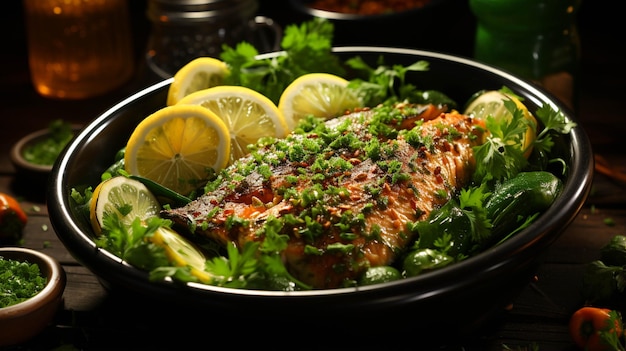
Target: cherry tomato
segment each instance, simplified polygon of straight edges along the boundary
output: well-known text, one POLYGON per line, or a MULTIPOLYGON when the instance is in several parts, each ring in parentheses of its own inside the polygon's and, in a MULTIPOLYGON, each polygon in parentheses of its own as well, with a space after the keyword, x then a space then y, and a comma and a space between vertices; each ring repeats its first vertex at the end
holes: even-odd
POLYGON ((624 350, 622 339, 624 334, 622 321, 620 313, 614 310, 603 308, 589 306, 585 306, 576 311, 570 318, 569 327, 570 334, 577 346, 584 350, 591 351, 601 351, 624 350))
POLYGON ((14 243, 21 239, 23 229, 27 222, 27 216, 16 199, 8 194, 0 193, 0 242, 14 243))

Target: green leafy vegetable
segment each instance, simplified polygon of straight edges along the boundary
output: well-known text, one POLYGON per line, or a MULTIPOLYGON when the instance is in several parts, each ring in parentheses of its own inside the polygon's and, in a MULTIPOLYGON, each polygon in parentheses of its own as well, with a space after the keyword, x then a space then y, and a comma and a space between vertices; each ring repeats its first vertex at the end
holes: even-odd
POLYGON ((376 68, 372 68, 359 56, 342 62, 337 55, 332 52, 332 44, 334 25, 325 19, 316 18, 298 25, 286 26, 284 38, 281 43, 282 54, 271 58, 257 59, 258 51, 253 45, 247 42, 241 42, 233 48, 225 45, 220 57, 229 67, 229 74, 225 77, 224 84, 245 86, 262 93, 277 104, 284 89, 295 79, 305 74, 322 72, 345 76, 345 65, 364 77, 351 80, 349 87, 355 90, 366 106, 374 106, 385 101, 402 101, 406 99, 415 103, 427 103, 444 104, 455 109, 457 103, 441 92, 430 90, 420 91, 413 85, 406 82, 406 73, 413 71, 428 71, 428 62, 422 60, 407 66, 398 65, 386 66, 381 57, 376 68))
MULTIPOLYGON (((269 219, 268 224, 260 235, 264 235, 265 239, 262 243, 256 242, 248 242, 241 251, 232 243, 227 244, 225 255, 217 255, 206 260, 205 270, 213 278, 209 283, 213 285, 234 288, 256 288, 280 290, 292 290, 296 287, 309 290, 310 287, 298 281, 289 274, 284 266, 280 254, 286 248, 288 236, 284 235, 279 235, 276 226, 281 225, 280 221, 269 219)), ((150 272, 149 278, 154 281, 162 280, 169 277, 181 282, 199 282, 198 278, 191 273, 190 267, 180 266, 173 266, 167 256, 164 248, 151 242, 150 238, 160 226, 171 227, 172 221, 153 216, 143 225, 138 217, 129 225, 124 224, 118 216, 109 213, 103 218, 102 234, 96 241, 98 246, 114 254, 130 264, 139 268, 150 272)))
POLYGON ((606 264, 616 266, 622 266, 626 265, 626 236, 622 235, 614 235, 611 239, 606 245, 602 247, 600 251, 601 255, 600 259, 606 264))
POLYGON ((583 279, 582 294, 586 301, 593 304, 603 304, 617 301, 624 292, 626 285, 626 266, 615 266, 607 265, 603 262, 599 260, 595 260, 588 264, 583 274, 583 279))
POLYGON ((473 175, 474 181, 478 184, 492 180, 497 181, 513 177, 526 166, 528 161, 524 156, 524 151, 519 146, 527 130, 529 121, 526 119, 522 110, 517 108, 516 103, 510 100, 505 100, 504 103, 506 109, 512 114, 512 118, 510 122, 503 118, 500 119, 490 115, 486 119, 486 127, 489 132, 484 143, 474 147, 474 151, 475 157, 478 161, 473 175))
POLYGON ((339 75, 344 75, 345 71, 336 55, 332 53, 333 24, 321 18, 317 18, 311 21, 303 22, 300 26, 290 25, 285 28, 284 36, 281 43, 281 47, 284 51, 279 56, 257 60, 258 50, 248 42, 241 42, 234 48, 225 45, 220 57, 229 67, 229 72, 224 81, 224 85, 239 85, 247 87, 262 93, 277 104, 283 91, 294 80, 305 73, 324 72, 339 75))
POLYGON ((623 302, 626 294, 626 236, 620 235, 616 235, 605 245, 600 250, 600 258, 591 262, 587 265, 583 274, 582 285, 582 293, 587 303, 598 304, 605 304, 621 307, 626 307, 626 303, 623 302))
MULTIPOLYGON (((484 143, 474 148, 475 157, 478 160, 474 174, 474 182, 478 183, 492 181, 499 181, 513 177, 529 165, 529 161, 524 156, 525 151, 519 147, 528 128, 535 128, 513 101, 505 99, 504 104, 506 109, 512 114, 512 118, 509 122, 505 119, 498 119, 493 116, 488 116, 486 120, 486 126, 489 133, 484 143)), ((549 153, 554 144, 553 139, 556 135, 569 133, 577 124, 569 121, 561 111, 555 110, 551 105, 545 104, 535 112, 535 116, 543 125, 530 146, 534 153, 545 155, 549 153)), ((505 87, 502 91, 511 94, 509 89, 505 87)))
POLYGON ((451 199, 443 206, 432 211, 428 219, 417 223, 414 228, 419 232, 419 238, 415 246, 421 249, 430 248, 449 255, 453 257, 458 261, 463 259, 473 252, 476 248, 490 237, 491 229, 491 222, 487 216, 484 204, 490 194, 485 186, 477 187, 471 187, 462 190, 458 199, 451 199))
POLYGON ((423 71, 428 70, 428 62, 424 61, 419 61, 411 65, 405 67, 400 65, 385 66, 381 55, 379 59, 377 68, 370 67, 361 57, 357 57, 347 60, 345 63, 358 73, 365 74, 368 80, 364 80, 357 78, 349 82, 349 87, 355 90, 363 102, 365 106, 375 106, 388 100, 398 102, 409 98, 417 89, 414 85, 406 83, 405 78, 408 71, 423 71))
POLYGON ((567 120, 564 114, 560 111, 554 110, 552 106, 545 104, 535 112, 536 117, 537 117, 545 127, 538 133, 532 147, 541 152, 549 152, 554 144, 552 139, 555 134, 568 134, 576 125, 576 123, 567 120))
POLYGON ((348 87, 354 90, 365 106, 375 106, 382 103, 393 103, 407 100, 413 103, 429 103, 446 105, 452 108, 456 108, 456 102, 451 99, 444 94, 438 91, 429 90, 425 91, 418 90, 416 86, 406 82, 406 75, 410 72, 428 71, 429 67, 428 61, 421 60, 407 66, 397 65, 388 66, 384 64, 384 57, 379 57, 376 68, 371 67, 359 56, 346 60, 346 65, 352 69, 357 76, 363 76, 363 78, 358 77, 350 81, 348 87))
POLYGON ((129 226, 124 224, 119 216, 112 214, 106 214, 103 219, 102 229, 103 233, 96 241, 97 245, 109 251, 122 259, 135 266, 146 270, 150 270, 162 266, 168 266, 169 262, 164 249, 146 240, 146 236, 151 235, 161 226, 169 226, 172 221, 155 217, 148 219, 146 225, 142 224, 140 218, 135 218, 129 226))
POLYGON ((460 206, 464 213, 470 221, 471 234, 473 242, 482 242, 488 238, 490 234, 492 226, 491 220, 488 215, 485 206, 485 202, 491 194, 487 189, 486 184, 482 184, 478 187, 471 187, 461 190, 459 198, 460 206))

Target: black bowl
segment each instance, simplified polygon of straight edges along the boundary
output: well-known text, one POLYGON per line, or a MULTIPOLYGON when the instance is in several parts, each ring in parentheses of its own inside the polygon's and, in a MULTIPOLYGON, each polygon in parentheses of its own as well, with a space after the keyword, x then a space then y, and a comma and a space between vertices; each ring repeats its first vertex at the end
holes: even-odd
MULTIPOLYGON (((58 236, 70 252, 114 290, 122 287, 131 294, 139 294, 180 308, 207 311, 221 319, 233 316, 240 320, 263 321, 269 320, 297 328, 311 321, 323 321, 324 326, 337 324, 342 328, 353 326, 363 328, 370 323, 387 326, 393 330, 408 329, 413 333, 430 333, 434 329, 463 334, 474 330, 503 311, 530 281, 542 261, 541 256, 577 215, 589 192, 592 179, 592 152, 589 140, 581 126, 574 127, 571 133, 556 139, 555 156, 563 159, 568 165, 563 192, 552 206, 532 225, 504 243, 454 265, 415 277, 379 285, 316 291, 282 292, 239 290, 196 284, 150 283, 147 273, 121 262, 117 257, 97 248, 89 221, 82 217, 70 199, 71 190, 97 185, 101 174, 112 162, 115 152, 123 147, 134 128, 144 117, 165 106, 167 90, 171 80, 165 80, 135 94, 122 101, 88 124, 72 142, 54 166, 48 193, 48 208, 52 224, 58 236)), ((499 89, 505 85, 522 97, 531 111, 546 103, 564 112, 568 119, 576 121, 575 116, 563 105, 539 87, 495 68, 466 59, 442 54, 415 50, 371 47, 338 47, 333 50, 344 59, 358 55, 373 63, 383 53, 386 63, 409 65, 419 59, 430 62, 430 71, 416 73, 414 83, 418 88, 442 90, 458 102, 464 102, 474 93, 483 89, 499 89)))

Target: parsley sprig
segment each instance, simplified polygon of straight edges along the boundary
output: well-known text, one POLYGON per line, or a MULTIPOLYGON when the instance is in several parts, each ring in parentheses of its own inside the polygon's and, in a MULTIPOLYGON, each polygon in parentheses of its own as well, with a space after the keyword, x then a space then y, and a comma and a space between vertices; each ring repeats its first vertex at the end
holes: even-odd
POLYGON ((386 65, 383 56, 379 56, 376 67, 372 67, 365 62, 362 57, 358 56, 346 60, 345 64, 353 70, 357 77, 351 80, 348 87, 354 90, 361 100, 364 106, 375 106, 382 103, 387 103, 391 104, 396 102, 407 101, 414 103, 429 103, 446 105, 452 108, 456 108, 456 102, 441 92, 432 90, 419 90, 417 86, 411 84, 406 81, 407 75, 411 72, 418 72, 430 70, 428 61, 423 60, 419 60, 407 66, 399 65, 386 65))
POLYGON ((335 74, 341 76, 345 74, 345 70, 341 64, 339 59, 332 51, 332 43, 334 26, 330 21, 319 18, 296 25, 290 25, 286 27, 281 44, 283 51, 279 56, 257 60, 258 51, 253 45, 247 42, 240 42, 233 48, 225 44, 220 57, 229 67, 229 74, 225 78, 224 84, 245 86, 261 93, 277 104, 282 93, 287 86, 298 77, 307 73, 322 72, 335 74))
POLYGON ((513 115, 510 122, 506 119, 493 116, 487 116, 486 121, 486 127, 489 132, 484 143, 473 148, 476 160, 478 160, 474 174, 474 181, 479 184, 486 181, 493 180, 499 180, 511 178, 527 165, 528 161, 524 156, 524 151, 520 146, 525 135, 530 122, 526 119, 522 110, 517 108, 516 104, 511 100, 504 100, 504 107, 513 115))
MULTIPOLYGON (((524 154, 527 150, 521 148, 523 138, 529 127, 538 130, 538 126, 533 125, 524 115, 523 111, 511 100, 503 100, 504 106, 512 115, 511 120, 486 116, 486 127, 489 132, 484 143, 474 147, 474 152, 477 163, 473 178, 474 182, 478 184, 492 180, 496 181, 511 178, 524 169, 530 164, 524 154)), ((568 134, 577 124, 566 118, 564 114, 550 105, 545 104, 536 110, 535 116, 544 127, 537 132, 535 139, 528 147, 533 149, 533 152, 548 155, 554 144, 553 139, 557 134, 568 134)), ((502 91, 511 95, 511 91, 504 87, 502 91)))
POLYGON ((535 113, 536 117, 543 123, 544 127, 538 134, 532 146, 538 151, 544 153, 548 153, 554 144, 553 140, 552 140, 555 133, 562 134, 569 134, 572 128, 576 127, 576 123, 566 119, 565 115, 560 110, 556 110, 551 106, 546 104, 539 108, 535 113))
MULTIPOLYGON (((420 234, 417 245, 422 248, 431 247, 445 253, 452 253, 457 259, 464 259, 463 255, 456 254, 459 248, 462 253, 471 252, 492 241, 494 217, 490 219, 485 208, 487 199, 491 196, 490 189, 494 189, 494 185, 514 177, 520 172, 537 167, 542 168, 525 157, 527 150, 520 147, 530 127, 534 132, 539 128, 526 117, 524 112, 511 100, 503 100, 504 106, 512 115, 511 119, 488 116, 485 121, 487 132, 483 143, 473 148, 476 161, 476 168, 473 175, 473 181, 468 187, 461 189, 458 198, 449 200, 445 205, 433 211, 427 222, 418 223, 416 227, 420 234), (466 233, 464 240, 459 240, 450 233, 466 233), (458 246, 465 240, 467 244, 458 246)), ((566 119, 565 115, 548 104, 544 105, 535 111, 535 116, 542 127, 528 148, 532 148, 533 152, 547 158, 554 144, 553 138, 560 134, 568 134, 576 124, 566 119)), ((538 214, 528 217, 513 231, 498 241, 502 242, 532 223, 538 214)), ((513 93, 504 86, 501 90, 509 95, 513 93)))
POLYGON ((473 241, 479 243, 486 241, 490 237, 491 233, 492 224, 487 215, 487 211, 484 206, 486 200, 491 194, 487 189, 486 184, 482 184, 479 186, 469 187, 461 190, 459 197, 459 206, 465 216, 469 219, 470 225, 470 231, 473 241))
MULTIPOLYGON (((240 251, 232 242, 227 245, 224 255, 219 254, 207 259, 205 266, 205 270, 212 279, 208 283, 212 285, 233 288, 255 288, 281 290, 311 289, 311 287, 297 280, 289 274, 281 259, 281 254, 287 246, 288 235, 280 234, 281 221, 270 218, 260 235, 265 239, 261 242, 247 242, 240 251)), ((168 277, 180 282, 199 282, 198 278, 191 273, 191 268, 186 266, 176 266, 168 258, 164 248, 151 242, 150 237, 161 227, 171 227, 172 221, 156 217, 149 218, 144 225, 138 217, 129 225, 125 224, 116 214, 105 214, 102 227, 103 233, 96 241, 98 247, 105 249, 130 264, 141 269, 149 271, 149 279, 153 281, 161 281, 168 277)))
POLYGON ((156 230, 161 226, 170 226, 171 221, 157 217, 151 218, 144 225, 137 216, 129 226, 122 222, 121 218, 114 214, 104 214, 102 228, 103 234, 97 238, 96 242, 97 246, 105 249, 130 264, 143 269, 150 270, 162 266, 168 266, 169 262, 163 248, 148 242, 147 237, 153 235, 156 230))
POLYGON ((405 82, 407 72, 414 71, 426 71, 430 67, 427 61, 420 60, 408 66, 396 65, 388 66, 384 64, 382 56, 378 59, 378 65, 375 69, 371 67, 359 56, 346 60, 346 64, 359 73, 363 74, 367 79, 356 78, 350 81, 349 87, 355 90, 365 106, 375 106, 390 99, 394 101, 401 101, 407 99, 417 90, 416 86, 405 82))

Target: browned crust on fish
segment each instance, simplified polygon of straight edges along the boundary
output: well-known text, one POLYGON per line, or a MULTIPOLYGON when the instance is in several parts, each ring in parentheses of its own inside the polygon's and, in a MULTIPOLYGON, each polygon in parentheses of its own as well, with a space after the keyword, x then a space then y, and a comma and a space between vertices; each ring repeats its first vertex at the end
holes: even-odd
POLYGON ((223 244, 233 242, 240 247, 247 242, 264 240, 264 231, 270 219, 279 219, 281 233, 289 236, 288 244, 282 255, 285 265, 293 276, 314 288, 335 288, 351 284, 369 267, 391 264, 416 238, 409 225, 425 219, 433 209, 443 204, 469 182, 474 166, 472 147, 477 144, 482 128, 478 121, 454 111, 447 114, 434 106, 399 105, 392 109, 377 108, 357 112, 325 122, 325 133, 294 134, 279 145, 275 143, 260 149, 226 169, 211 191, 183 207, 164 211, 163 216, 195 232, 223 244), (324 145, 318 153, 304 152, 304 158, 289 157, 290 153, 307 145, 324 145), (383 113, 400 115, 384 123, 379 121, 383 113), (384 124, 392 132, 377 133, 384 124), (328 146, 333 142, 341 144, 344 140, 352 145, 328 146), (329 135, 335 139, 320 142, 329 135))

